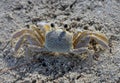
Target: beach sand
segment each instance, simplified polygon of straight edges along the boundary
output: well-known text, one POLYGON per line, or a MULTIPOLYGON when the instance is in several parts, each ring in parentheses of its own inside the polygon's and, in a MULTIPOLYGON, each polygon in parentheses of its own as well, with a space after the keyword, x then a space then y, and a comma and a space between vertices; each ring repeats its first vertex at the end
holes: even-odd
MULTIPOLYGON (((120 1, 118 0, 0 0, 0 83, 120 83, 120 1), (103 52, 99 53, 99 57, 98 60, 94 60, 92 61, 93 65, 90 67, 88 67, 87 63, 89 63, 88 60, 81 61, 81 59, 74 57, 71 55, 66 56, 61 54, 58 56, 53 56, 46 53, 42 54, 44 55, 38 53, 34 53, 34 55, 39 56, 37 61, 34 61, 30 62, 30 59, 26 59, 25 57, 15 58, 13 52, 10 42, 9 42, 11 38, 13 33, 19 29, 28 28, 28 25, 35 24, 38 22, 51 22, 55 23, 59 26, 61 26, 66 23, 71 27, 73 28, 82 29, 80 30, 89 29, 99 31, 105 34, 110 41, 109 45, 110 47, 111 48, 103 52), (9 68, 8 71, 4 69, 9 68)), ((21 52, 20 56, 25 56, 21 52)))

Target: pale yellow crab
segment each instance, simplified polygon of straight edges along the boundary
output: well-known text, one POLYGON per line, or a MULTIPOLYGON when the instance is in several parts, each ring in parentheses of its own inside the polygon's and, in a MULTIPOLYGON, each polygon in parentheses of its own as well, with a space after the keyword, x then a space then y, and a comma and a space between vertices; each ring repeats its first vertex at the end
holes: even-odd
MULTIPOLYGON (((93 40, 97 43, 94 45, 100 45, 102 48, 107 49, 108 47, 108 41, 107 37, 103 34, 99 32, 87 31, 80 32, 74 33, 68 31, 64 28, 65 29, 57 27, 52 23, 51 24, 49 23, 42 23, 41 25, 43 26, 39 27, 38 27, 34 25, 31 26, 30 29, 23 29, 18 31, 14 33, 12 39, 14 39, 18 38, 18 40, 15 46, 15 51, 17 52, 22 45, 24 45, 25 40, 26 41, 30 44, 28 45, 30 49, 36 50, 36 48, 39 52, 44 51, 52 52, 69 53, 76 53, 81 54, 79 53, 89 52, 89 49, 92 44, 90 43, 92 39, 93 40)), ((92 50, 94 50, 93 48, 92 50)))

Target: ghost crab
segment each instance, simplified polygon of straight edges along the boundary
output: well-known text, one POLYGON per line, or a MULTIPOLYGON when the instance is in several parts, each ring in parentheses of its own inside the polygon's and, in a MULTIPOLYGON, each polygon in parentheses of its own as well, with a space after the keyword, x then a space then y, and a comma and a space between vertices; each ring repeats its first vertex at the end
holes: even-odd
POLYGON ((80 54, 81 53, 86 53, 84 52, 90 53, 89 47, 90 49, 92 46, 92 50, 94 50, 94 49, 92 45, 94 44, 90 42, 93 40, 97 43, 95 45, 96 47, 99 46, 105 49, 108 48, 108 41, 107 37, 103 34, 99 32, 95 32, 87 30, 85 31, 79 32, 75 32, 75 33, 67 31, 67 26, 64 26, 64 28, 60 28, 56 26, 52 23, 51 24, 49 23, 40 23, 41 27, 38 27, 35 25, 30 26, 30 29, 23 29, 18 31, 13 34, 12 39, 17 39, 18 37, 18 40, 16 44, 15 45, 15 51, 16 53, 23 44, 24 46, 24 42, 27 41, 29 43, 28 48, 32 50, 35 50, 40 52, 44 51, 51 52, 70 53, 80 54))

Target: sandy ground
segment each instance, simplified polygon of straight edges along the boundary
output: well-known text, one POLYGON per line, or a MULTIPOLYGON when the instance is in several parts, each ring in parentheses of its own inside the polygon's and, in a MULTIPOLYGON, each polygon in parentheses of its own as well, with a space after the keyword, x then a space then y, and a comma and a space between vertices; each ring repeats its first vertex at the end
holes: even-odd
POLYGON ((0 70, 0 83, 53 83, 120 83, 120 0, 0 0, 0 70), (41 55, 36 53, 35 55, 39 55, 39 61, 36 62, 34 61, 30 63, 26 64, 24 63, 30 62, 24 58, 17 58, 13 57, 13 55, 12 48, 8 42, 11 39, 12 33, 19 29, 23 28, 27 28, 28 25, 41 21, 54 22, 59 26, 62 26, 62 24, 67 23, 70 27, 75 28, 81 29, 82 30, 88 28, 94 30, 100 31, 106 35, 110 40, 110 49, 112 49, 99 54, 99 56, 98 61, 94 60, 93 62, 93 66, 90 68, 86 67, 84 63, 88 63, 88 61, 82 61, 78 58, 70 56, 58 55, 60 56, 53 56, 46 54, 41 55), (10 68, 13 67, 13 69, 5 71, 5 72, 1 69, 6 68, 10 68))

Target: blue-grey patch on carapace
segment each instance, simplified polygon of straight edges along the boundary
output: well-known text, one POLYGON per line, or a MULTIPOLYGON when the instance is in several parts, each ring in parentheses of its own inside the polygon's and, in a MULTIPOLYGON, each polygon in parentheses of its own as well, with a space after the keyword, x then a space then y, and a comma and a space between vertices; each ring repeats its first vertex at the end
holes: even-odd
POLYGON ((58 52, 66 52, 70 51, 70 50, 72 47, 72 35, 71 34, 60 29, 56 30, 54 30, 50 32, 47 33, 45 42, 45 46, 49 51, 58 52))
POLYGON ((64 31, 62 31, 58 37, 58 39, 60 42, 63 38, 64 36, 65 38, 66 32, 64 31))

